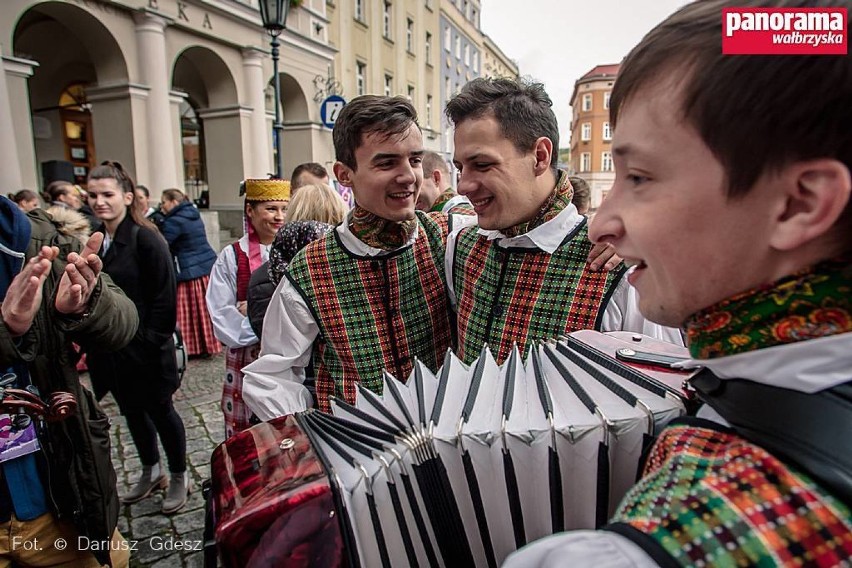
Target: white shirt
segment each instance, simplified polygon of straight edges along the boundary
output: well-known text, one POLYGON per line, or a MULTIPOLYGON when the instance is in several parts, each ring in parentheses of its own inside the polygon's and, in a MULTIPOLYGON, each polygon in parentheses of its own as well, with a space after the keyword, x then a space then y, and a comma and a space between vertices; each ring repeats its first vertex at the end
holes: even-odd
MULTIPOLYGON (((628 331, 640 333, 679 345, 683 345, 682 335, 678 329, 661 326, 644 318, 638 308, 638 293, 629 283, 625 275, 619 282, 605 307, 601 322, 601 331, 628 331)), ((551 254, 560 246, 566 237, 584 221, 584 217, 578 213, 575 205, 571 204, 554 218, 523 234, 509 239, 498 230, 477 229, 479 234, 487 237, 489 241, 496 241, 495 246, 502 248, 521 248, 538 249, 551 254)), ((459 226, 454 226, 452 232, 449 236, 445 258, 445 271, 451 305, 455 306, 457 302, 452 279, 452 269, 458 233, 472 222, 459 226)), ((469 217, 474 223, 476 217, 469 217)))
MULTIPOLYGON (((721 379, 740 378, 805 393, 812 393, 837 386, 852 379, 852 332, 838 335, 768 348, 710 360, 693 360, 683 363, 683 366, 704 365, 721 379)), ((546 568, 569 565, 614 568, 643 568, 657 565, 641 548, 628 539, 617 534, 601 531, 574 531, 555 535, 538 540, 509 556, 503 564, 503 568, 546 568)), ((714 411, 705 405, 699 412, 699 417, 727 425, 714 411)))
MULTIPOLYGON (((211 272, 206 297, 206 302, 216 338, 227 346, 233 348, 245 347, 257 343, 258 339, 251 328, 248 317, 239 312, 236 305, 237 281, 236 282, 237 265, 236 256, 230 244, 220 252, 211 272)), ((260 250, 263 263, 268 260, 270 245, 260 244, 260 250)), ((241 250, 248 255, 248 236, 244 235, 238 242, 241 250)))
MULTIPOLYGON (((314 342, 319 334, 319 327, 302 296, 285 276, 280 282, 271 299, 264 318, 260 357, 243 369, 243 397, 250 409, 263 421, 304 410, 312 404, 310 393, 303 385, 305 378, 305 369, 310 363, 314 342)), ((374 257, 388 254, 387 251, 371 247, 358 239, 348 228, 351 211, 346 220, 335 228, 344 248, 356 255, 374 257)), ((410 247, 418 237, 420 231, 415 231, 402 248, 410 247)), ((335 238, 333 234, 325 238, 335 238)))

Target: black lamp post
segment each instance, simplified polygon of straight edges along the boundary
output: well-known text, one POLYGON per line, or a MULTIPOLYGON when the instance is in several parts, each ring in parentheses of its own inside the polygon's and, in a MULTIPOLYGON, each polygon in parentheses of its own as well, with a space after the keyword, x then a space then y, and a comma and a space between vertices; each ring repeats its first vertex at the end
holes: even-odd
POLYGON ((278 66, 279 52, 279 45, 278 37, 286 27, 286 22, 290 7, 291 0, 259 0, 260 10, 263 26, 271 37, 273 67, 275 119, 273 125, 273 130, 276 153, 276 163, 275 178, 282 178, 282 151, 281 142, 283 127, 279 108, 280 102, 280 87, 278 66))

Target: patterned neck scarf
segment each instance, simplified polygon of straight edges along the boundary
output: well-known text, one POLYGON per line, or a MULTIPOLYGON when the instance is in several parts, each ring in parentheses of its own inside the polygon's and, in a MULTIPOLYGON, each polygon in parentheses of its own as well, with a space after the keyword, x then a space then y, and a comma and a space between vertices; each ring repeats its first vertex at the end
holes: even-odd
POLYGON ((566 172, 560 170, 558 173, 557 182, 553 192, 544 203, 539 211, 533 219, 508 228, 500 230, 505 236, 511 238, 528 232, 533 229, 554 218, 570 204, 573 194, 573 188, 571 185, 566 172))
POLYGON ((349 227, 353 234, 360 240, 371 247, 386 251, 391 251, 401 247, 408 241, 417 227, 417 217, 401 221, 392 221, 384 219, 370 212, 356 204, 352 211, 349 227))
POLYGON ((451 188, 448 188, 440 194, 435 202, 431 207, 430 211, 437 212, 441 212, 445 204, 456 195, 455 191, 451 188))
POLYGON ((776 282, 732 297, 693 315, 685 324, 691 356, 698 359, 706 359, 746 352, 768 347, 850 332, 852 328, 852 263, 849 258, 822 262, 808 270, 782 278, 776 282))

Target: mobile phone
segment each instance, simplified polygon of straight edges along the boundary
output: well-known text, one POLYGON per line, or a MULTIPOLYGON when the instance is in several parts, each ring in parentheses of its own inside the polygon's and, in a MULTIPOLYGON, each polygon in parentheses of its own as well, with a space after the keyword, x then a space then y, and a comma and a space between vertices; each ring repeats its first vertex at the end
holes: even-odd
POLYGON ((641 351, 629 348, 618 348, 615 353, 616 359, 626 362, 664 368, 665 369, 675 369, 674 364, 687 360, 689 358, 641 351))

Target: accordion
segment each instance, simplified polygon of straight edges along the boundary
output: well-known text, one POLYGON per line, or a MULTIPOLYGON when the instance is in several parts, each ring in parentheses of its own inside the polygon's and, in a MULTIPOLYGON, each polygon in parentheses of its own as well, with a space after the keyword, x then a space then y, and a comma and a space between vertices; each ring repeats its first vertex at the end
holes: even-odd
POLYGON ((672 363, 686 358, 686 349, 632 333, 581 331, 555 342, 540 344, 522 354, 516 349, 503 365, 498 365, 486 347, 470 366, 463 365, 450 351, 437 375, 418 363, 405 383, 386 373, 382 396, 360 388, 354 405, 332 398, 332 415, 311 410, 258 425, 229 439, 214 451, 212 463, 216 540, 225 565, 256 566, 461 566, 496 567, 513 551, 531 541, 563 530, 591 528, 603 525, 640 473, 642 454, 662 427, 687 411, 689 404, 683 385, 690 372, 670 368, 672 363))

